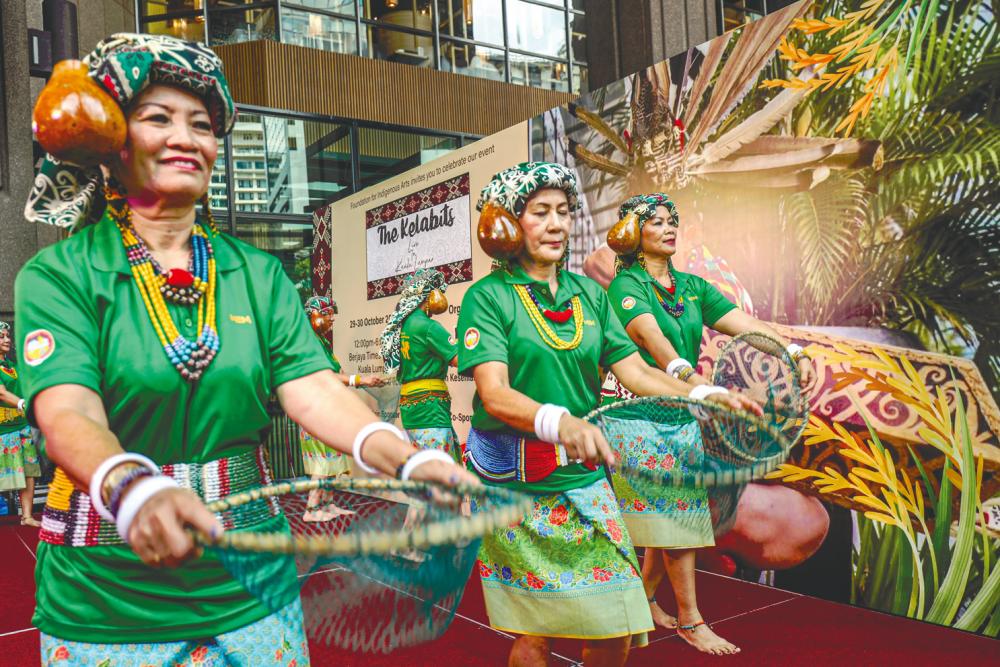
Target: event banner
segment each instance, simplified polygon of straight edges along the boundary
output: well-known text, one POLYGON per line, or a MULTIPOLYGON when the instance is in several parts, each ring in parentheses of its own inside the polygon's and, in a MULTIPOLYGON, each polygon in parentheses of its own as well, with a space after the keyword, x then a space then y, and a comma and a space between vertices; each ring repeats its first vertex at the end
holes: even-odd
MULTIPOLYGON (((529 158, 528 123, 522 123, 452 152, 326 207, 315 215, 317 249, 314 258, 314 274, 319 265, 340 311, 333 328, 334 350, 348 372, 379 374, 383 369, 379 337, 397 303, 405 276, 420 267, 435 267, 443 272, 447 278, 449 311, 434 318, 454 335, 463 295, 473 280, 489 273, 490 261, 477 244, 475 226, 479 219, 474 207, 480 192, 495 172, 529 158)), ((464 442, 469 426, 473 385, 469 378, 459 377, 453 368, 448 375, 456 433, 464 442)))
POLYGON ((472 280, 472 247, 471 243, 469 173, 440 181, 409 195, 368 210, 365 215, 366 232, 367 296, 369 300, 398 294, 402 288, 402 278, 418 269, 430 267, 444 272, 449 284, 472 280))

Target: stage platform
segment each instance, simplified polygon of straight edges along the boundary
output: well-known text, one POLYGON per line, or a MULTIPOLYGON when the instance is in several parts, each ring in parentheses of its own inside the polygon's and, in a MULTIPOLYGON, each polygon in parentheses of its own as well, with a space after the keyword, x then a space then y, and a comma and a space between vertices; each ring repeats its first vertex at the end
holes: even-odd
MULTIPOLYGON (((657 631, 648 647, 634 651, 627 665, 637 667, 673 665, 728 667, 742 665, 805 665, 813 667, 840 665, 890 665, 960 667, 1000 665, 1000 641, 928 624, 830 602, 704 572, 697 573, 702 611, 718 633, 742 647, 742 654, 719 658, 698 653, 673 632, 657 631)), ((470 581, 455 621, 441 638, 420 648, 399 651, 389 655, 362 656, 315 644, 310 647, 313 666, 361 667, 396 667, 419 665, 459 667, 504 666, 513 636, 489 629, 477 574, 470 581)), ((7 517, 0 518, 0 596, 3 612, 0 616, 0 667, 38 665, 38 631, 29 623, 34 605, 34 563, 38 529, 23 528, 7 517)), ((580 642, 558 642, 553 666, 580 664, 580 642)), ((657 595, 666 610, 672 611, 673 601, 668 586, 657 595)))

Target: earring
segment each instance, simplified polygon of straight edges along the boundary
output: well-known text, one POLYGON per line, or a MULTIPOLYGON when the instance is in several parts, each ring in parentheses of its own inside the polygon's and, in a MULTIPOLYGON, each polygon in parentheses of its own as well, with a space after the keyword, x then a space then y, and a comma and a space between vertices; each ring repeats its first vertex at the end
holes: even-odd
POLYGON ((642 250, 638 250, 636 254, 637 261, 642 269, 648 271, 646 263, 644 254, 642 250))
POLYGON ((218 236, 219 232, 211 210, 210 200, 207 191, 201 199, 203 218, 204 216, 207 226, 214 236, 218 236))

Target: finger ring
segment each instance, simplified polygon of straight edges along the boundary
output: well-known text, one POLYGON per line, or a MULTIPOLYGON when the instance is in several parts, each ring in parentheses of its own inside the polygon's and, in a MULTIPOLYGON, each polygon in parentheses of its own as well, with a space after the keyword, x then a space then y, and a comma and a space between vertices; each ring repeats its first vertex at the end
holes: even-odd
POLYGON ((452 473, 449 478, 449 484, 453 486, 457 485, 459 478, 457 474, 456 473, 452 473))
POLYGON ((155 566, 160 564, 162 559, 161 558, 158 554, 154 554, 152 558, 152 562, 155 566))

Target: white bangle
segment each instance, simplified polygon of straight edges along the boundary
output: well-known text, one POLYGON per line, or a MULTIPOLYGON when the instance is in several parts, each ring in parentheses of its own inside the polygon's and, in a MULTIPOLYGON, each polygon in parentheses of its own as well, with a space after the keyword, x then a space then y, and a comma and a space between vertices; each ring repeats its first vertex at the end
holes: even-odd
POLYGON ((686 359, 681 358, 677 358, 668 363, 665 369, 667 373, 676 378, 678 378, 679 373, 686 368, 694 368, 686 359))
POLYGON ((147 501, 156 494, 168 488, 179 488, 179 484, 172 478, 164 475, 155 476, 142 478, 135 483, 125 496, 120 507, 115 521, 118 533, 124 542, 128 544, 128 535, 131 524, 136 516, 147 501))
POLYGON ((102 462, 91 478, 89 486, 89 492, 91 504, 100 517, 111 523, 115 523, 116 519, 105 505, 101 491, 106 477, 111 470, 121 464, 128 462, 138 463, 148 469, 156 475, 160 473, 158 466, 149 458, 140 454, 126 452, 109 457, 102 462))
POLYGON ((405 442, 409 441, 406 435, 395 426, 386 422, 373 422, 362 428, 355 437, 352 450, 354 460, 361 469, 370 474, 378 474, 382 472, 366 464, 362 458, 361 452, 365 441, 370 435, 378 431, 388 431, 390 432, 405 442))
POLYGON ((352 373, 349 377, 348 386, 351 387, 356 387, 357 381, 357 375, 352 373))
POLYGON ((715 394, 727 394, 730 392, 726 388, 714 385, 697 385, 691 389, 688 395, 690 399, 699 400, 703 400, 709 396, 715 394))
POLYGON ((430 461, 437 460, 455 465, 454 459, 449 455, 441 450, 433 449, 425 449, 412 454, 405 463, 400 473, 400 479, 404 481, 408 480, 417 467, 430 461))
POLYGON ((790 357, 795 358, 796 355, 804 351, 804 348, 800 345, 795 343, 791 343, 785 348, 790 357))
POLYGON ((569 410, 565 407, 552 404, 542 404, 536 412, 534 420, 534 424, 536 436, 544 442, 555 443, 559 442, 559 424, 561 419, 564 414, 568 414, 569 410))
POLYGON ((22 398, 18 400, 17 405, 17 410, 22 413, 26 412, 25 408, 26 406, 26 400, 22 398))

